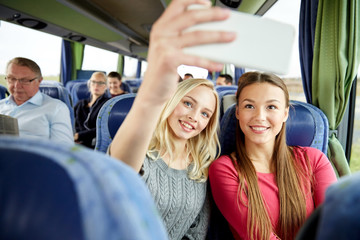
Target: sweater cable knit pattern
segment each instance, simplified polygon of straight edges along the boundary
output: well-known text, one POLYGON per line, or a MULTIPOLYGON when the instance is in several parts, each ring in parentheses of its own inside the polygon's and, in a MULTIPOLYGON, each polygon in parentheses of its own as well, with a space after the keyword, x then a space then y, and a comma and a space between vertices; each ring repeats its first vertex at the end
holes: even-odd
POLYGON ((143 178, 148 186, 169 234, 169 239, 175 240, 180 239, 200 240, 206 237, 209 218, 209 204, 206 195, 206 182, 204 183, 197 182, 188 178, 187 170, 179 170, 171 168, 161 159, 155 160, 155 161, 147 157, 144 162, 143 169, 143 178))

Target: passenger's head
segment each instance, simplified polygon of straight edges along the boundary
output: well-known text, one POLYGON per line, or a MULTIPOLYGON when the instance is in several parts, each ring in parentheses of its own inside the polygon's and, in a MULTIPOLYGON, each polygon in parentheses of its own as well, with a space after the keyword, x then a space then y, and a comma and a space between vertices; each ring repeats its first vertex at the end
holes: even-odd
POLYGON ((184 76, 183 80, 190 79, 190 78, 194 78, 192 74, 190 73, 186 73, 184 76))
POLYGON ((289 96, 287 88, 284 82, 277 76, 269 73, 249 72, 244 74, 239 78, 238 89, 236 95, 237 102, 236 111, 236 116, 239 121, 240 131, 241 138, 247 143, 263 144, 270 142, 274 143, 275 139, 279 136, 282 142, 286 142, 285 135, 285 123, 288 117, 289 111, 289 96))
POLYGON ((40 83, 43 80, 40 68, 35 62, 31 60, 26 58, 16 57, 8 62, 6 70, 6 78, 9 90, 13 98, 17 105, 20 105, 28 100, 34 96, 38 92, 40 83))
POLYGON ((104 94, 107 88, 107 80, 106 75, 102 72, 94 72, 91 77, 88 81, 88 86, 92 97, 93 96, 97 98, 104 94))
POLYGON ((232 85, 233 79, 231 75, 227 74, 220 74, 216 80, 216 85, 232 85))
POLYGON ((219 99, 212 82, 206 79, 189 79, 178 84, 177 90, 172 97, 166 104, 162 112, 155 132, 149 150, 160 150, 169 155, 170 159, 173 155, 174 143, 183 141, 186 145, 189 153, 192 157, 196 166, 190 175, 192 179, 203 180, 207 178, 207 168, 211 162, 217 156, 217 152, 219 145, 217 133, 219 117, 219 99))
POLYGON ((122 79, 121 75, 117 72, 110 72, 107 76, 108 84, 110 93, 114 95, 121 93, 121 89, 122 79))

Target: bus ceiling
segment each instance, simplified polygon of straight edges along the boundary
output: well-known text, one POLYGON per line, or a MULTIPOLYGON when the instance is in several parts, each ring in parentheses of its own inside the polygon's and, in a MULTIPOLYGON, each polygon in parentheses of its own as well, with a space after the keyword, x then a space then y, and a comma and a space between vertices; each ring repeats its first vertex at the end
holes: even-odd
MULTIPOLYGON (((121 54, 142 59, 146 58, 150 32, 152 24, 157 20, 171 0, 116 0, 89 0, 85 1, 81 0, 2 0, 0 3, 0 20, 5 21, 41 31, 72 41, 76 41, 82 43, 121 54)), ((238 11, 259 15, 263 15, 277 0, 212 0, 213 5, 223 6, 231 8, 238 11)))

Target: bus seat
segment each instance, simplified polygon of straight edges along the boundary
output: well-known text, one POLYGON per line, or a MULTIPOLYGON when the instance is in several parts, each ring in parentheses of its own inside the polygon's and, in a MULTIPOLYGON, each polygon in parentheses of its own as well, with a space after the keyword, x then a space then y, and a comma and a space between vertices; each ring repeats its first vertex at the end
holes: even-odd
POLYGON ((23 139, 18 137, 0 136, 0 239, 20 239, 55 240, 72 239, 76 240, 147 239, 166 239, 166 232, 147 187, 138 174, 125 164, 102 153, 96 152, 78 145, 64 145, 43 140, 23 139))
POLYGON ((75 79, 77 80, 73 80, 66 82, 65 88, 66 86, 66 88, 69 92, 70 94, 72 89, 72 88, 76 83, 81 82, 86 82, 89 80, 87 79, 75 79))
MULTIPOLYGON (((91 94, 87 85, 87 81, 81 82, 82 81, 76 83, 75 82, 71 88, 71 96, 73 100, 73 106, 74 106, 81 100, 85 99, 89 99, 91 94)), ((111 95, 108 89, 106 89, 105 94, 106 96, 110 98, 111 96, 111 95)))
POLYGON ((108 147, 116 133, 118 129, 127 115, 131 107, 136 96, 136 93, 129 93, 114 97, 109 100, 103 105, 98 114, 96 125, 96 141, 95 150, 97 151, 106 152, 108 147))
POLYGON ((236 95, 234 94, 230 94, 223 96, 223 100, 222 98, 223 103, 222 103, 224 114, 230 106, 235 103, 236 103, 236 95))
POLYGON ((142 79, 140 78, 136 78, 138 79, 128 79, 123 81, 124 84, 124 81, 127 85, 128 84, 131 89, 133 93, 136 93, 142 82, 142 79))
MULTIPOLYGON (((292 100, 290 102, 291 106, 289 112, 289 117, 286 123, 287 140, 287 144, 291 146, 297 145, 302 146, 310 146, 318 149, 327 155, 328 129, 328 121, 324 113, 316 107, 307 103, 292 100)), ((235 114, 236 104, 233 104, 225 113, 220 124, 220 134, 219 138, 221 146, 221 154, 229 154, 235 150, 235 132, 237 121, 235 114)))
POLYGON ((43 93, 49 96, 60 100, 65 103, 68 107, 70 112, 70 116, 73 129, 74 131, 75 129, 75 125, 74 114, 72 98, 66 88, 60 83, 57 84, 56 82, 52 81, 52 84, 47 81, 42 81, 40 84, 39 90, 43 93))
POLYGON ((83 82, 78 82, 74 84, 71 90, 71 95, 73 102, 73 106, 75 106, 79 100, 88 99, 90 96, 90 92, 87 85, 87 81, 83 82))
POLYGON ((216 85, 215 88, 218 93, 222 91, 231 90, 235 90, 235 93, 238 87, 237 85, 216 85))
POLYGON ((77 76, 76 74, 77 79, 87 79, 87 80, 91 78, 92 74, 95 72, 103 72, 106 76, 106 72, 105 71, 93 70, 80 70, 82 69, 76 71, 77 76))
POLYGON ((4 86, 0 84, 0 99, 3 99, 10 95, 10 94, 5 86, 4 86))
POLYGON ((315 239, 319 240, 336 239, 342 239, 351 240, 360 239, 360 193, 359 189, 360 181, 360 171, 351 175, 348 175, 340 178, 339 181, 331 185, 326 191, 325 200, 318 210, 312 213, 311 215, 300 230, 295 240, 315 239))
POLYGON ((60 82, 55 80, 48 80, 44 79, 40 82, 43 84, 48 84, 52 85, 61 86, 63 87, 64 86, 63 83, 60 82))
POLYGON ((121 85, 121 89, 129 93, 132 93, 133 92, 132 89, 128 83, 124 81, 122 81, 121 85))
POLYGON ((225 89, 217 92, 219 93, 218 94, 220 103, 219 102, 220 106, 220 120, 221 120, 225 112, 224 103, 224 97, 228 95, 235 95, 237 90, 235 89, 225 89))

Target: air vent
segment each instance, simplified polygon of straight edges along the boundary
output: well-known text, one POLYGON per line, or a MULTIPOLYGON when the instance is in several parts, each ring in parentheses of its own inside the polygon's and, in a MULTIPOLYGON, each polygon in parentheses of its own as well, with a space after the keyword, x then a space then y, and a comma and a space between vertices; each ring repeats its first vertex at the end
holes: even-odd
POLYGON ((43 22, 39 21, 35 19, 28 18, 25 18, 17 20, 18 23, 26 27, 27 27, 38 30, 45 29, 43 28, 47 27, 47 24, 43 22))

